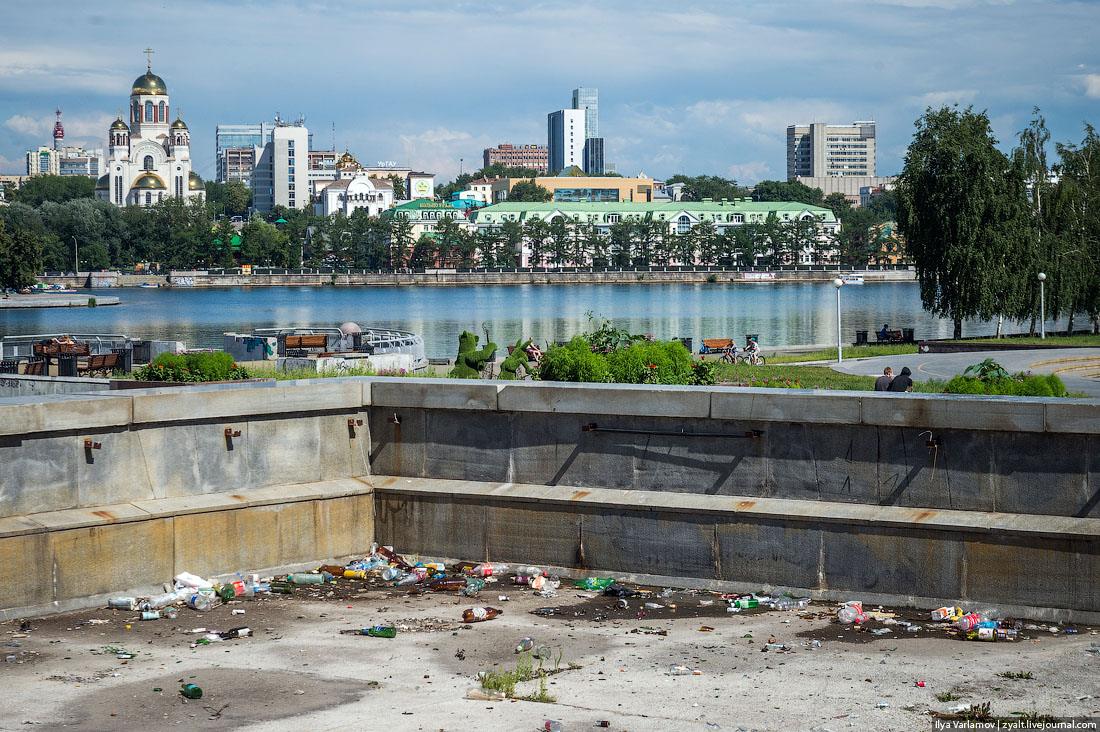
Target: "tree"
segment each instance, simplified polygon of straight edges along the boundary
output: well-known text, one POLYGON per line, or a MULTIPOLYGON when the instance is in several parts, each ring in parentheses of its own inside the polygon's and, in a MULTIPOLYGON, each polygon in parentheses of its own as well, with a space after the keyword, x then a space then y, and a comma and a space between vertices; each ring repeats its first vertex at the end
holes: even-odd
POLYGON ((666 185, 678 183, 683 183, 682 200, 689 201, 700 201, 704 198, 710 198, 718 202, 723 198, 731 200, 749 195, 748 189, 741 186, 733 179, 726 179, 718 176, 704 175, 692 177, 678 174, 672 176, 666 181, 666 185))
MULTIPOLYGON (((1085 125, 1085 137, 1080 145, 1059 143, 1055 146, 1062 163, 1055 167, 1060 177, 1049 198, 1046 213, 1050 235, 1057 238, 1059 257, 1065 262, 1064 273, 1074 270, 1074 290, 1072 300, 1067 309, 1082 309, 1088 312, 1092 321, 1094 332, 1100 332, 1100 139, 1092 125, 1085 125)), ((1056 282, 1048 281, 1049 286, 1059 287, 1056 282)))
POLYGON ((552 251, 549 227, 546 221, 539 218, 529 219, 523 228, 523 234, 530 250, 530 256, 527 266, 532 267, 540 267, 545 266, 546 260, 552 251))
POLYGON ((923 306, 927 311, 954 320, 954 337, 962 337, 962 320, 978 316, 987 319, 1012 311, 1014 303, 1009 300, 1017 291, 1020 272, 1012 270, 1020 249, 1024 201, 1023 178, 998 149, 986 113, 976 113, 970 108, 944 107, 936 111, 929 108, 915 124, 916 132, 906 155, 898 187, 898 226, 915 264, 923 306))
POLYGON ((753 187, 752 197, 755 202, 797 202, 809 205, 821 205, 823 201, 823 192, 817 188, 811 188, 796 180, 785 183, 771 180, 765 180, 758 183, 753 187))
POLYGON ((78 198, 94 198, 95 181, 89 177, 80 175, 68 176, 42 175, 32 177, 25 181, 17 191, 16 200, 25 204, 36 207, 46 201, 61 203, 78 198))
POLYGON ((407 194, 405 186, 405 180, 396 174, 390 174, 385 177, 392 183, 394 194, 394 200, 405 200, 407 194))
POLYGON ((225 184, 224 195, 224 213, 228 216, 246 216, 252 204, 252 190, 241 181, 233 180, 225 184))
POLYGON ((255 265, 283 267, 289 266, 289 240, 285 232, 281 231, 273 225, 254 217, 241 228, 241 257, 243 262, 255 265))
POLYGON ((837 219, 842 222, 844 219, 853 208, 851 203, 843 193, 838 192, 834 192, 823 198, 821 205, 832 210, 837 219))
POLYGON ((36 281, 36 275, 42 268, 42 239, 30 229, 20 229, 8 231, 4 221, 0 221, 0 289, 21 289, 33 285, 36 281))
POLYGON ((507 198, 507 202, 546 202, 552 200, 552 195, 550 191, 538 185, 532 180, 526 180, 518 182, 512 186, 507 198))

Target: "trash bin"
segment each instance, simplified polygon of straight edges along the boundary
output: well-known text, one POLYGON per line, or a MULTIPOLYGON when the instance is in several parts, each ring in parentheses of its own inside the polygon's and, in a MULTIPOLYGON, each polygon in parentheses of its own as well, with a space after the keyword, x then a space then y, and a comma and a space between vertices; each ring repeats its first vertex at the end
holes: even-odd
POLYGON ((58 354, 58 376, 65 377, 76 377, 78 374, 77 364, 78 366, 78 357, 74 354, 58 354))
POLYGON ((689 353, 693 353, 693 338, 689 337, 680 337, 682 338, 677 338, 685 347, 689 353))
POLYGON ((902 328, 903 340, 906 343, 915 343, 915 328, 902 328))
POLYGON ((118 364, 118 369, 128 373, 133 369, 133 350, 129 348, 112 348, 112 353, 119 355, 118 364))
POLYGON ((855 346, 868 345, 868 330, 856 330, 856 337, 855 346))

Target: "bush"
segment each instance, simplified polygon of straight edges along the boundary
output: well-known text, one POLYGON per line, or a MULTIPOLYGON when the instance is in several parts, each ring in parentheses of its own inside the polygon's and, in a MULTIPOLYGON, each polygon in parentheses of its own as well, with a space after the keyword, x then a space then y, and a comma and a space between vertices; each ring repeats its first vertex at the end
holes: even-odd
POLYGON ((159 355, 149 364, 133 372, 134 378, 138 380, 174 382, 191 382, 195 383, 246 379, 251 377, 247 370, 236 365, 228 353, 220 351, 181 354, 163 353, 159 355))
POLYGON ((607 382, 611 380, 606 357, 602 354, 593 351, 588 341, 583 336, 577 336, 564 346, 554 346, 545 354, 539 366, 539 377, 543 380, 581 382, 607 382))
POLYGON ((1051 397, 1066 397, 1067 393, 1064 383, 1056 374, 1044 375, 1021 372, 1010 376, 988 378, 984 379, 965 375, 957 375, 944 386, 945 393, 1051 397))
POLYGON ((706 385, 715 383, 714 365, 709 362, 693 363, 691 356, 681 342, 630 341, 620 348, 605 350, 593 344, 585 336, 578 336, 564 346, 553 347, 546 353, 538 369, 541 380, 640 384, 644 383, 665 384, 706 385))

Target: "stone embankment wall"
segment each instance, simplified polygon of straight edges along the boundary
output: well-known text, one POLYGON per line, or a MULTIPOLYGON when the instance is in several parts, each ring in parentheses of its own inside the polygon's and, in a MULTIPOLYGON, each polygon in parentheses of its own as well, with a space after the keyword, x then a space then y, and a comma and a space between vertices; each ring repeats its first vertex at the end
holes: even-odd
POLYGON ((999 606, 1019 616, 1100 621, 1100 406, 1088 401, 782 391, 776 390, 351 378, 319 381, 0 401, 0 594, 7 617, 101 600, 103 593, 157 583, 182 570, 213 574, 290 565, 362 553, 374 538, 414 554, 542 564, 669 584, 752 589, 775 588, 822 597, 928 605, 955 602, 999 606), (85 438, 101 443, 101 449, 84 449, 85 438))
MULTIPOLYGON (((773 272, 707 271, 669 271, 606 270, 602 271, 500 272, 458 272, 446 270, 408 273, 364 274, 315 273, 291 274, 227 274, 203 271, 174 271, 166 278, 109 274, 96 275, 99 286, 134 286, 150 280, 180 287, 265 286, 329 286, 490 285, 546 284, 641 284, 706 283, 712 276, 717 283, 763 284, 781 282, 829 282, 840 274, 835 270, 777 270, 773 272), (760 275, 774 275, 769 280, 760 275)), ((853 272, 846 270, 842 274, 860 274, 867 282, 898 281, 914 281, 915 273, 909 270, 873 270, 853 272)), ((91 286, 89 276, 48 276, 40 278, 44 283, 80 287, 91 286)))

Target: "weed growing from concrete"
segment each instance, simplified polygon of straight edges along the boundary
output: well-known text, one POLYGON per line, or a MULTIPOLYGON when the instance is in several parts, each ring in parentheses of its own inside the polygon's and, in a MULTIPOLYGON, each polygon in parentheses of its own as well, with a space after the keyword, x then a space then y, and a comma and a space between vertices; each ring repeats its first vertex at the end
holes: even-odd
POLYGON ((1029 680, 1034 679, 1032 672, 1025 671, 1023 672, 1003 672, 998 675, 1004 678, 1009 679, 1029 680))
POLYGON ((942 702, 949 702, 958 700, 962 697, 950 691, 948 691, 936 695, 937 701, 942 702))

